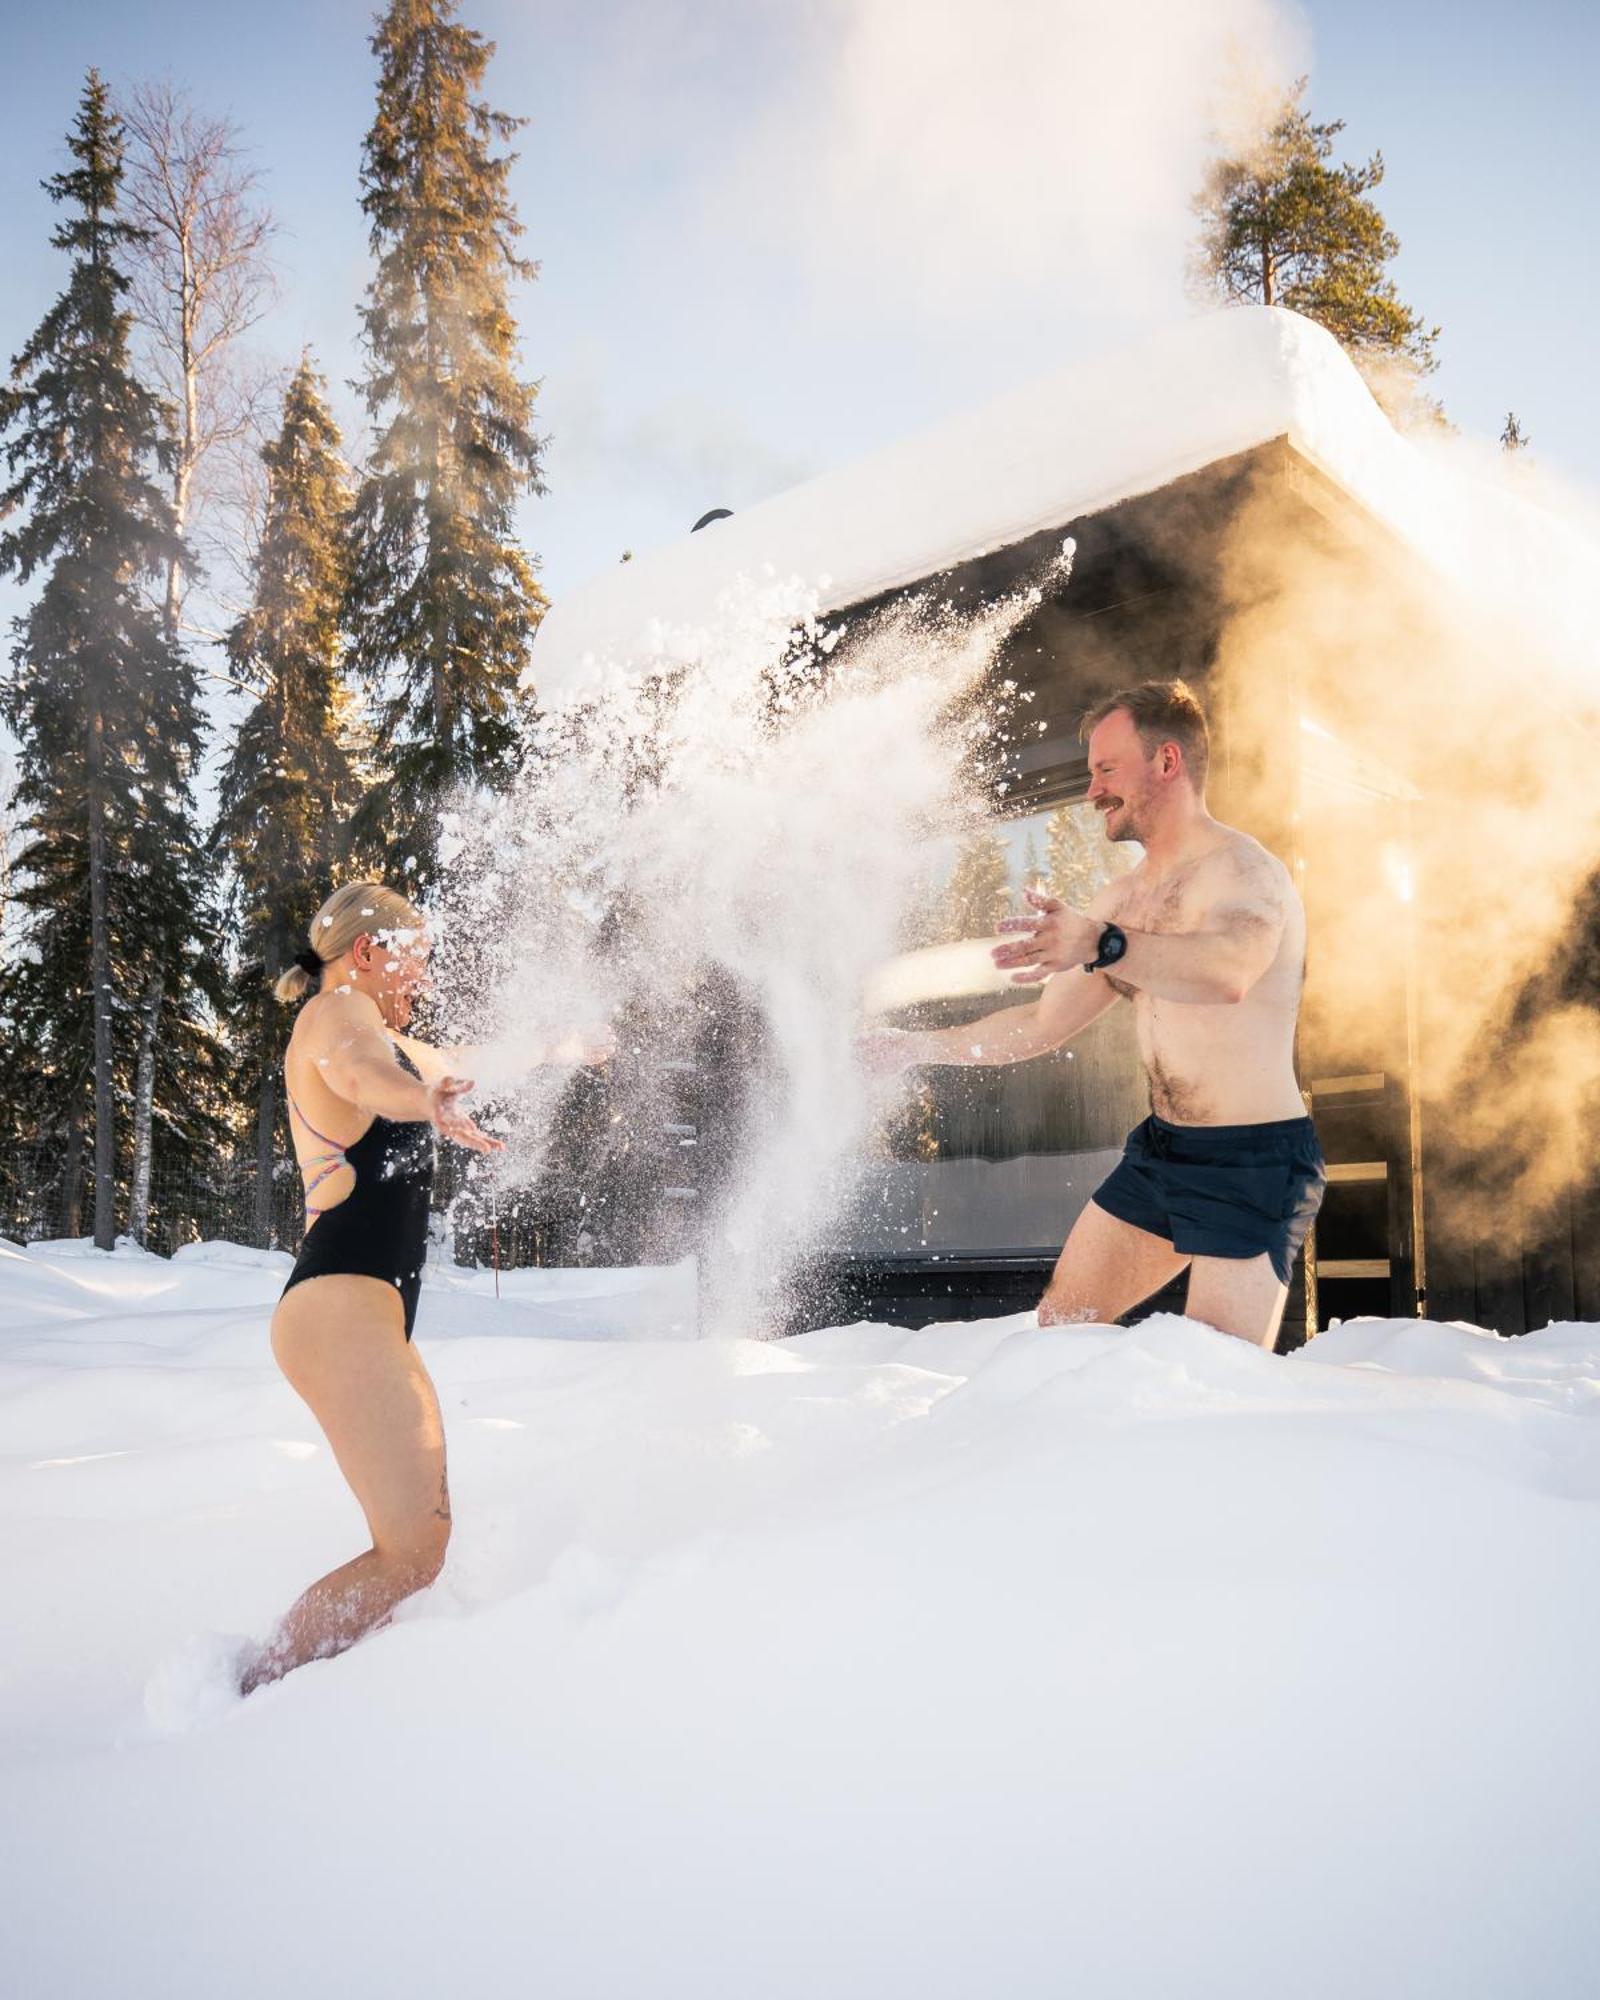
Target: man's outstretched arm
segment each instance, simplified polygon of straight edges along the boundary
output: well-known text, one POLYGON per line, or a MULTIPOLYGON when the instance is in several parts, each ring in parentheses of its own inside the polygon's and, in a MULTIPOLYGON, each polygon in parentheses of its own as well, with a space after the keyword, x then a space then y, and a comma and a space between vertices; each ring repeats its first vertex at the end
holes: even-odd
POLYGON ((908 1031, 883 1028, 865 1031, 858 1044, 866 1067, 883 1075, 922 1065, 995 1066, 1024 1061, 1061 1047, 1117 1002, 1119 996, 1102 977, 1076 969, 1050 979, 1038 1001, 1031 1005, 1001 1007, 976 1022, 940 1030, 908 1031))
MULTIPOLYGON (((1286 891, 1266 858, 1220 869, 1213 901, 1201 910, 1193 930, 1161 934, 1123 926, 1128 948, 1114 967, 1115 978, 1156 998, 1192 1004, 1237 1004, 1272 965, 1281 942, 1288 914, 1286 891)), ((1021 933, 1015 941, 994 950, 995 961, 1019 983, 1033 983, 1095 958, 1106 919, 1076 912, 1052 899, 1031 895, 1037 916, 1009 921, 1003 928, 1021 933)))
POLYGON ((1234 905, 1207 912, 1205 929, 1175 934, 1127 932, 1128 949, 1117 970, 1124 982, 1161 999, 1194 1004, 1238 1004, 1272 965, 1283 934, 1284 916, 1253 905, 1234 905))

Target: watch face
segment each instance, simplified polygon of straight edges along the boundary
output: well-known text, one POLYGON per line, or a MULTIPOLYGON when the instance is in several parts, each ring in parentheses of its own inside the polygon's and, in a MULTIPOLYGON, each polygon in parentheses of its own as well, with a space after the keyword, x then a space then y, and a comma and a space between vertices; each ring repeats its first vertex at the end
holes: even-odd
POLYGON ((1102 930, 1094 959, 1088 962, 1086 970, 1099 970, 1119 961, 1127 949, 1127 939, 1125 933, 1115 924, 1107 923, 1102 930))

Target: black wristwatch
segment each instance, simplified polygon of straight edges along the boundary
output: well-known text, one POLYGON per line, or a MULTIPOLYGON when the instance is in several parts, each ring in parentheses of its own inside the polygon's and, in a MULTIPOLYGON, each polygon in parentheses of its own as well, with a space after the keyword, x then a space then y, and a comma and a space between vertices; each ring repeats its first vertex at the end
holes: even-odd
POLYGON ((1107 922, 1101 932, 1095 958, 1085 963, 1083 970, 1091 973, 1102 970, 1120 961, 1128 949, 1128 940, 1124 931, 1116 923, 1107 922))

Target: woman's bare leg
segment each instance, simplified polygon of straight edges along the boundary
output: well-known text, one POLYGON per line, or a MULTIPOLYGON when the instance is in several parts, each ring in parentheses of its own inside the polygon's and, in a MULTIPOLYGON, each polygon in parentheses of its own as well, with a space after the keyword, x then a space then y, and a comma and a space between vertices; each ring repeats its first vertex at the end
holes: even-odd
POLYGON ((443 1432, 436 1393, 421 1359, 405 1339, 401 1301, 377 1279, 331 1274, 307 1281, 288 1292, 273 1315, 273 1350, 286 1377, 310 1407, 366 1516, 373 1543, 369 1550, 318 1580, 299 1599, 241 1678, 244 1694, 312 1659, 332 1657, 387 1619, 399 1603, 434 1580, 442 1566, 451 1528, 443 1432))

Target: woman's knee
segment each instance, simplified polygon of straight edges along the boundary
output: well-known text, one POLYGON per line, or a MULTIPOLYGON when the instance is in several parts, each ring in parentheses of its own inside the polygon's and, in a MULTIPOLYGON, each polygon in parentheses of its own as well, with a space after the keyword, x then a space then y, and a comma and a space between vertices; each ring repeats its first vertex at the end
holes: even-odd
POLYGON ((409 1571, 415 1589, 426 1588, 436 1581, 444 1566, 450 1538, 450 1524, 444 1523, 431 1531, 413 1547, 410 1558, 409 1571))
POLYGON ((375 1543, 378 1555, 405 1579, 410 1589, 418 1591, 435 1581, 443 1568, 451 1535, 452 1524, 448 1515, 431 1514, 424 1518, 399 1525, 394 1531, 378 1536, 375 1543))

